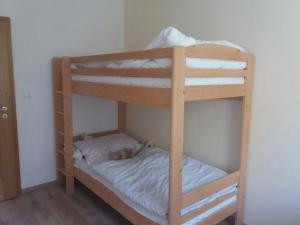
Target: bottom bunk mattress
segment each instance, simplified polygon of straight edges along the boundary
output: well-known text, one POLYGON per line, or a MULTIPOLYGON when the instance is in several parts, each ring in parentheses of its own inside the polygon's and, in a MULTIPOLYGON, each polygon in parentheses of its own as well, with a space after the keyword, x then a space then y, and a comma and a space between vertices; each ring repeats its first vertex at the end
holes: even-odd
MULTIPOLYGON (((75 167, 90 175, 95 179, 99 181, 113 192, 125 203, 139 213, 158 224, 167 225, 168 193, 168 152, 157 148, 145 148, 136 156, 130 159, 116 160, 110 160, 104 159, 89 165, 84 158, 75 161, 75 167)), ((224 171, 186 156, 183 156, 183 171, 182 186, 183 194, 196 188, 227 175, 224 171)), ((236 184, 222 190, 209 197, 187 207, 180 212, 184 215, 211 202, 217 198, 236 191, 236 184)), ((236 196, 233 196, 201 214, 184 223, 184 225, 195 225, 224 207, 228 206, 236 201, 236 196)))

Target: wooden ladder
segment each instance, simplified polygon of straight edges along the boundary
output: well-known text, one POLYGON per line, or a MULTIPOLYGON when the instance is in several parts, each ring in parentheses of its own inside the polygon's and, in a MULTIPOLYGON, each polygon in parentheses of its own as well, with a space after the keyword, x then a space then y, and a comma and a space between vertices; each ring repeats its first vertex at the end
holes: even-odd
POLYGON ((54 111, 55 137, 56 160, 57 179, 57 183, 62 186, 65 185, 66 167, 65 153, 64 146, 65 141, 64 134, 64 106, 63 102, 64 100, 62 80, 62 62, 61 58, 55 58, 52 60, 53 86, 54 111))
POLYGON ((55 143, 56 155, 57 184, 66 186, 66 191, 68 194, 72 194, 74 190, 73 158, 73 139, 72 116, 72 96, 71 85, 70 62, 70 57, 65 57, 61 58, 54 58, 52 62, 53 78, 54 107, 55 133, 56 145, 55 143))

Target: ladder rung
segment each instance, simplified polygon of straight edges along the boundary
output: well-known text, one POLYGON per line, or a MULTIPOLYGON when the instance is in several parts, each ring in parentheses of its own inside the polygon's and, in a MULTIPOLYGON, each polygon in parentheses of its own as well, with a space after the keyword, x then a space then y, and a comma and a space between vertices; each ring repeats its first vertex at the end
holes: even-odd
POLYGON ((57 133, 63 136, 64 136, 64 133, 61 131, 57 131, 57 133))
POLYGON ((66 175, 65 170, 61 168, 57 168, 58 171, 64 175, 66 175))
POLYGON ((63 94, 63 91, 56 91, 56 94, 63 94))
POLYGON ((63 150, 59 150, 58 148, 57 152, 62 155, 63 155, 64 157, 65 153, 63 150))
POLYGON ((60 111, 54 111, 57 113, 55 114, 64 115, 64 113, 60 111))

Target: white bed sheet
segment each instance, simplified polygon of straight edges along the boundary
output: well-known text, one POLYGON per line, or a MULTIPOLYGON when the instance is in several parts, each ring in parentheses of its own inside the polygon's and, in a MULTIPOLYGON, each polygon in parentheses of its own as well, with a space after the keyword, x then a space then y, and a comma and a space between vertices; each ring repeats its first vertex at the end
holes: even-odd
MULTIPOLYGON (((160 185, 162 191, 166 195, 168 185, 164 179, 166 171, 162 171, 160 165, 164 164, 164 168, 169 168, 166 164, 167 154, 165 151, 162 152, 154 150, 156 151, 149 151, 143 161, 138 160, 134 163, 132 160, 110 161, 100 163, 90 167, 84 160, 76 160, 75 166, 89 174, 94 178, 98 180, 115 193, 121 200, 141 214, 159 224, 163 225, 167 224, 166 207, 167 209, 165 196, 155 191, 161 191, 156 185, 160 185), (149 186, 151 187, 151 191, 147 189, 147 193, 150 191, 151 195, 144 195, 145 191, 149 186), (161 173, 161 177, 156 176, 161 173), (148 184, 153 183, 152 187, 148 184), (158 167, 152 166, 158 164, 158 167), (165 154, 163 158, 161 154, 165 154), (146 166, 148 170, 144 170, 146 166), (161 178, 158 182, 157 178, 161 178), (138 182, 133 182, 135 180, 138 182)), ((183 191, 186 192, 194 187, 216 179, 227 174, 223 171, 218 169, 201 163, 188 157, 184 157, 183 191), (195 174, 200 174, 202 178, 200 180, 198 175, 195 178, 195 174), (190 174, 190 178, 187 178, 186 174, 190 174)), ((182 210, 182 215, 183 215, 212 201, 218 197, 232 192, 236 190, 236 186, 231 186, 213 195, 182 210)), ((185 223, 183 225, 191 225, 195 224, 224 207, 236 201, 236 196, 235 196, 225 201, 185 223)))

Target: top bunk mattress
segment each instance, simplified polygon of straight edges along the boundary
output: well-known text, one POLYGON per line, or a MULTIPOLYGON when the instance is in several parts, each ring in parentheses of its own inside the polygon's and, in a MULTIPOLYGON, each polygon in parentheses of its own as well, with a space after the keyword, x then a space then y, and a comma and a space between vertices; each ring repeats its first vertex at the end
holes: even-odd
MULTIPOLYGON (((171 88, 171 79, 167 78, 136 77, 103 76, 76 75, 72 75, 72 81, 88 82, 130 86, 147 87, 167 88, 171 88)), ((121 68, 167 68, 171 66, 171 59, 153 59, 151 60, 130 60, 126 62, 118 63, 119 62, 103 63, 90 63, 78 65, 75 67, 82 68, 112 68, 116 69, 121 68)), ((200 59, 188 58, 186 61, 186 65, 188 68, 211 69, 217 69, 240 70, 245 69, 247 65, 246 62, 224 60, 204 59, 200 59)), ((219 85, 241 85, 245 83, 244 77, 237 77, 231 76, 225 77, 221 76, 211 77, 207 76, 199 77, 189 77, 188 74, 185 80, 185 86, 219 85)))
MULTIPOLYGON (((76 75, 72 75, 72 80, 74 81, 99 83, 130 86, 148 87, 167 88, 171 88, 171 79, 167 78, 136 77, 103 76, 76 75)), ((82 68, 152 68, 166 68, 170 67, 171 63, 170 59, 150 59, 148 60, 130 60, 126 62, 119 63, 117 62, 105 63, 101 62, 95 63, 87 63, 78 65, 75 67, 82 68)), ((240 70, 245 69, 247 65, 246 62, 224 60, 206 59, 202 59, 188 58, 186 61, 186 65, 188 68, 211 69, 221 69, 240 70)), ((219 76, 213 77, 189 77, 188 74, 185 80, 185 86, 217 85, 240 85, 245 83, 244 77, 236 77, 232 76, 224 77, 219 76)))

